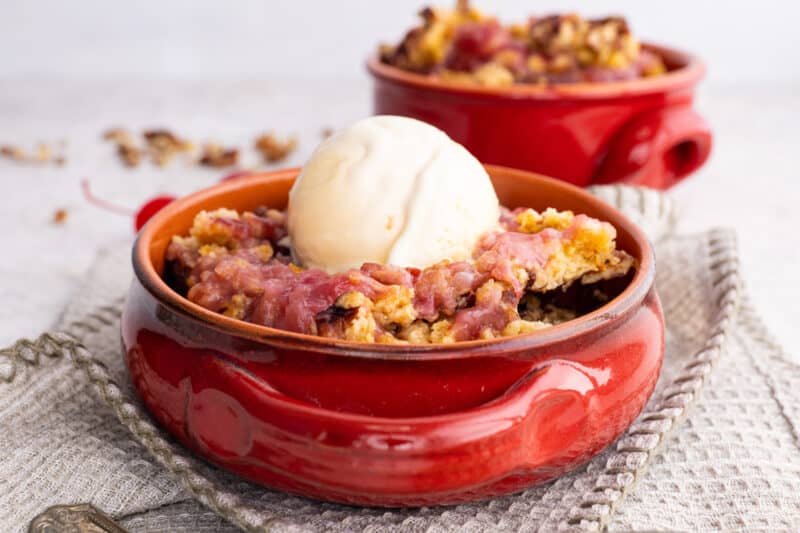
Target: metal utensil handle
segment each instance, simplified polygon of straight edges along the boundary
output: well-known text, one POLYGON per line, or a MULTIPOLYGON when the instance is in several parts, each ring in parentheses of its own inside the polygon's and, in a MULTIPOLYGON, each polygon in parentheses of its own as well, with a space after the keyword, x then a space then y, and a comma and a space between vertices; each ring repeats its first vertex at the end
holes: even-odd
POLYGON ((28 533, 127 533, 127 531, 115 523, 109 516, 90 504, 78 504, 76 505, 56 505, 47 509, 32 520, 28 529, 28 533))

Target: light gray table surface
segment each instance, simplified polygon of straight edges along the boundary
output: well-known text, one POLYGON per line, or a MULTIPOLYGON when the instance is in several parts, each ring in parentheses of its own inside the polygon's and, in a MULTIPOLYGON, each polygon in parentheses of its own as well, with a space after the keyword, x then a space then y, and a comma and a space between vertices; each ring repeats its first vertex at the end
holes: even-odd
MULTIPOLYGON (((163 126, 196 141, 215 140, 245 148, 243 164, 254 167, 259 162, 251 147, 253 137, 264 131, 299 135, 300 147, 285 165, 301 165, 319 140, 322 127, 341 127, 370 113, 370 88, 367 79, 292 80, 223 82, 149 81, 62 82, 49 80, 0 81, 0 142, 30 146, 38 142, 67 141, 65 166, 23 165, 0 158, 0 226, 6 246, 0 257, 0 347, 22 336, 33 336, 50 327, 100 248, 132 239, 131 220, 88 205, 81 195, 80 179, 89 179, 96 194, 119 204, 134 207, 158 192, 183 194, 214 183, 224 171, 200 168, 177 161, 164 169, 145 164, 135 169, 121 167, 110 144, 101 140, 101 133, 113 125, 136 129, 163 126), (70 213, 64 225, 53 225, 52 213, 62 207, 70 213)), ((770 328, 791 354, 800 355, 800 329, 796 324, 800 295, 800 209, 800 86, 703 86, 697 105, 715 129, 715 148, 707 167, 671 191, 681 207, 680 229, 694 232, 714 226, 729 226, 738 231, 743 272, 753 298, 770 328)))

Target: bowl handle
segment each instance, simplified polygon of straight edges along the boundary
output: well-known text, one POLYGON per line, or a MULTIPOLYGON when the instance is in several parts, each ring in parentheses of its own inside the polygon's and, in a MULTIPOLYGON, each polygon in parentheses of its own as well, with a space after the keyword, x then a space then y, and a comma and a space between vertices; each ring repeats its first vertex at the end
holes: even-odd
POLYGON ((688 105, 682 105, 650 110, 634 117, 624 125, 613 140, 593 179, 594 184, 620 183, 647 186, 659 189, 667 189, 702 166, 710 155, 712 144, 712 134, 708 123, 688 105))

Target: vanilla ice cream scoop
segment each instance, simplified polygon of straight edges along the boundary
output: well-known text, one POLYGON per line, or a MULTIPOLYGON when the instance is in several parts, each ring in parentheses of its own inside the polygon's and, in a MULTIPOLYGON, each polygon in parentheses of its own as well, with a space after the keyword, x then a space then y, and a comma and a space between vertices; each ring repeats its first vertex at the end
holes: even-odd
POLYGON ((360 267, 365 261, 422 268, 446 259, 457 261, 469 258, 480 235, 498 227, 499 203, 488 175, 480 163, 461 145, 453 141, 442 131, 421 121, 397 116, 375 116, 358 122, 328 138, 316 150, 303 168, 290 193, 288 209, 288 229, 295 258, 304 266, 319 268, 329 273, 360 267))

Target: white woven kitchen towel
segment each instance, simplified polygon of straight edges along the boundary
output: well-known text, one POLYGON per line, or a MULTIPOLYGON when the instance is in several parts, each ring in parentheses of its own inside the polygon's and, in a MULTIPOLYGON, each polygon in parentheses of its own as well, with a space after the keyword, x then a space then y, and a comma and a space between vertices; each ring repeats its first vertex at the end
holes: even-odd
POLYGON ((621 187, 604 187, 594 191, 635 218, 657 242, 657 283, 667 320, 667 350, 663 372, 654 396, 639 419, 621 439, 587 465, 548 484, 511 496, 453 507, 388 510, 325 504, 256 487, 197 460, 151 423, 132 391, 120 355, 118 324, 120 305, 130 277, 129 242, 108 250, 97 261, 54 332, 0 351, 0 531, 24 531, 32 517, 51 505, 88 502, 105 511, 131 531, 232 531, 239 528, 255 531, 481 531, 657 530, 706 531, 729 530, 800 531, 800 370, 769 337, 741 290, 733 236, 724 230, 683 237, 672 234, 674 211, 668 200, 657 192, 621 187))

